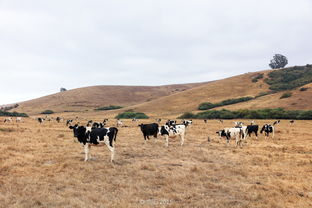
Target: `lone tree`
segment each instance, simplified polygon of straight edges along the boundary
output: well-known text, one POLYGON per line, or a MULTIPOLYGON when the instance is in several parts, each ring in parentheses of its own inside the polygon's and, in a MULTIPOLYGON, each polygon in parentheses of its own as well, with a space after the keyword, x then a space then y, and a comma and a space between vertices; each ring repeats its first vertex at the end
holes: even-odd
POLYGON ((288 60, 287 59, 284 55, 280 54, 275 54, 273 57, 273 58, 270 62, 269 66, 273 69, 283 68, 288 64, 288 60))
POLYGON ((61 89, 60 87, 60 92, 68 91, 67 90, 67 89, 62 87, 61 89))

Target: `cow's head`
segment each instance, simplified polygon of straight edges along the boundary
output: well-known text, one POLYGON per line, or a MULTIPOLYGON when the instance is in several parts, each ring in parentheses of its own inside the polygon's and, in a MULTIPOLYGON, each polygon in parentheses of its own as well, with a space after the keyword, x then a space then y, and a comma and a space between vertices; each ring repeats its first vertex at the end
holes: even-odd
POLYGON ((77 137, 77 134, 78 124, 73 125, 75 126, 69 126, 69 129, 72 129, 74 134, 74 137, 77 137))
POLYGON ((223 129, 224 130, 220 130, 216 132, 219 137, 219 138, 227 136, 226 135, 226 131, 223 129))

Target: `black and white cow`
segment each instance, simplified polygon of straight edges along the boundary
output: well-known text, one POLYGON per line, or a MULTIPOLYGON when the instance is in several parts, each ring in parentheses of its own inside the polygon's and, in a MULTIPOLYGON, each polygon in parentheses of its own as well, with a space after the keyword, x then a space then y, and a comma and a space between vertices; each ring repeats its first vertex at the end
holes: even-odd
POLYGON ((169 118, 165 124, 169 126, 172 126, 177 124, 176 120, 171 120, 169 118))
POLYGON ((166 141, 166 144, 165 144, 168 148, 169 142, 169 137, 172 138, 173 138, 177 136, 181 137, 180 138, 181 144, 181 147, 184 143, 186 130, 186 126, 183 124, 179 124, 177 125, 171 125, 173 126, 166 125, 159 127, 159 133, 160 135, 165 137, 166 141))
POLYGON ((73 119, 68 119, 66 122, 66 126, 72 125, 71 124, 73 121, 73 119))
POLYGON ((13 121, 11 117, 6 118, 4 119, 4 123, 9 122, 11 123, 13 121))
POLYGON ((280 123, 280 120, 275 121, 273 122, 273 126, 280 123))
POLYGON ((45 119, 40 117, 38 118, 37 119, 40 124, 42 124, 43 123, 45 119))
POLYGON ((256 137, 257 140, 258 138, 258 134, 259 126, 257 125, 248 125, 246 131, 246 137, 248 134, 250 138, 251 136, 251 134, 254 133, 256 137))
POLYGON ((184 124, 186 127, 192 124, 194 122, 191 120, 182 120, 182 123, 180 124, 184 124))
POLYGON ((115 161, 114 160, 115 152, 114 143, 116 140, 118 129, 114 127, 104 128, 94 128, 82 126, 74 125, 76 126, 69 126, 70 129, 73 129, 74 135, 74 137, 77 137, 78 141, 83 144, 84 147, 85 157, 84 161, 91 159, 90 148, 92 145, 105 144, 111 152, 111 162, 115 161))
POLYGON ((157 128, 159 127, 157 123, 153 123, 149 124, 142 124, 138 125, 140 128, 143 134, 144 138, 144 139, 145 144, 148 138, 149 140, 149 136, 153 136, 155 140, 156 143, 156 140, 159 129, 157 128))
POLYGON ((262 134, 264 131, 265 135, 265 139, 266 139, 268 138, 270 133, 272 133, 272 138, 274 138, 274 134, 275 130, 274 127, 274 123, 273 125, 269 124, 265 124, 265 126, 264 124, 260 132, 262 134))
POLYGON ((229 145, 230 139, 234 139, 235 138, 236 147, 240 146, 241 148, 242 146, 242 140, 244 137, 244 133, 242 129, 243 128, 226 128, 216 132, 219 136, 220 138, 225 137, 227 145, 229 145))
POLYGON ((295 121, 293 120, 288 121, 290 122, 290 125, 293 125, 295 121))

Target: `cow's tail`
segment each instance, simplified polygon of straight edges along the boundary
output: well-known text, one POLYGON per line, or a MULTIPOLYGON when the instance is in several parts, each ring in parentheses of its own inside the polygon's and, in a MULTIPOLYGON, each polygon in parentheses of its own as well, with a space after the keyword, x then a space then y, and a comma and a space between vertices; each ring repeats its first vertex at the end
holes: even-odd
POLYGON ((118 134, 118 129, 116 127, 114 135, 114 138, 113 138, 116 143, 117 132, 118 134))

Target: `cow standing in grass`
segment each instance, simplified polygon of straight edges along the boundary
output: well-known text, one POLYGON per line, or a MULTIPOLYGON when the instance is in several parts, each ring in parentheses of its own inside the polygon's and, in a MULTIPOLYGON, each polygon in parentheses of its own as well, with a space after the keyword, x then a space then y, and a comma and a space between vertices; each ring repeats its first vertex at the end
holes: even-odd
POLYGON ((219 136, 220 138, 225 137, 227 145, 229 145, 230 139, 234 139, 235 138, 236 147, 240 146, 241 148, 242 146, 242 140, 244 136, 244 134, 242 128, 226 128, 216 132, 219 136))
POLYGON ((143 134, 144 138, 144 142, 145 144, 148 139, 149 141, 149 136, 153 136, 155 140, 156 143, 157 135, 159 130, 158 128, 158 124, 156 123, 152 123, 150 124, 142 124, 138 125, 140 128, 143 134))
POLYGON ((275 135, 275 131, 274 124, 273 125, 269 124, 265 124, 265 126, 264 124, 260 132, 262 135, 263 131, 265 135, 265 139, 267 139, 269 137, 270 133, 272 133, 272 137, 273 139, 275 135))
POLYGON ((169 138, 173 138, 178 136, 180 137, 181 145, 181 147, 184 143, 186 130, 186 125, 182 124, 177 124, 179 125, 171 125, 173 126, 166 125, 159 127, 159 133, 160 135, 165 137, 166 143, 165 145, 168 147, 169 143, 169 138))

